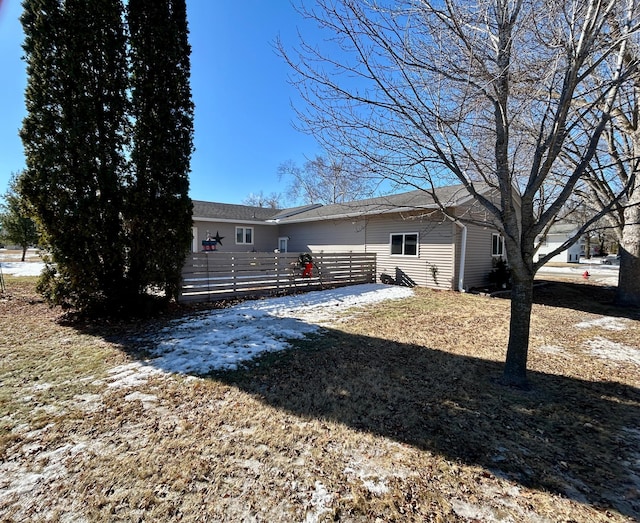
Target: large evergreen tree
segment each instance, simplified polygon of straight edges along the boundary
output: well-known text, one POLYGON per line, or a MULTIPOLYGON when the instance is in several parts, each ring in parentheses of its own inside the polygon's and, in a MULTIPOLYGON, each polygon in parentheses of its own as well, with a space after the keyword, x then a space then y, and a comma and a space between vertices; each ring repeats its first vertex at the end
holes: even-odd
POLYGON ((161 287, 169 297, 177 293, 182 265, 191 245, 192 203, 188 195, 190 162, 193 145, 193 107, 190 88, 190 55, 185 0, 129 0, 127 16, 130 34, 130 47, 133 127, 132 174, 129 187, 128 230, 131 242, 130 279, 133 285, 141 290, 147 287, 161 287))
POLYGON ((27 168, 19 189, 41 227, 52 262, 39 287, 52 302, 82 308, 121 303, 124 286, 125 252, 121 222, 122 216, 124 160, 127 79, 125 38, 121 0, 65 0, 24 0, 22 21, 26 37, 23 45, 28 75, 26 94, 27 113, 21 133, 26 155, 27 168))
POLYGON ((130 42, 126 40, 123 0, 24 0, 22 21, 26 36, 24 46, 28 77, 26 96, 27 115, 21 131, 28 167, 18 188, 42 231, 44 241, 50 253, 50 263, 38 287, 51 302, 86 309, 109 307, 112 311, 136 304, 149 290, 161 288, 169 297, 177 294, 183 261, 191 243, 192 205, 188 193, 188 177, 193 138, 193 108, 189 83, 190 69, 188 36, 185 1, 131 1, 127 4, 130 42))

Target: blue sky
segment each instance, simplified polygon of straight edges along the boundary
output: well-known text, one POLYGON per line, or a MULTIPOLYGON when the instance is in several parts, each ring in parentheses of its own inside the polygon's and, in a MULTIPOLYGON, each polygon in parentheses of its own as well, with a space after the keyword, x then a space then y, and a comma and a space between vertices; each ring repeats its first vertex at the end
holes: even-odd
MULTIPOLYGON (((313 156, 320 151, 314 139, 293 129, 295 115, 290 103, 299 103, 296 90, 287 83, 288 67, 274 51, 273 43, 278 34, 288 47, 297 44, 297 30, 309 30, 288 0, 246 0, 242 2, 201 0, 187 0, 192 56, 192 93, 195 106, 195 148, 191 165, 191 198, 239 204, 251 193, 286 193, 286 180, 278 181, 277 166, 289 158, 301 164, 306 156, 313 156)), ((21 0, 0 0, 0 145, 0 195, 5 193, 11 173, 21 170, 25 165, 22 144, 17 134, 24 116, 25 63, 21 60, 23 35, 19 19, 21 12, 21 0)))

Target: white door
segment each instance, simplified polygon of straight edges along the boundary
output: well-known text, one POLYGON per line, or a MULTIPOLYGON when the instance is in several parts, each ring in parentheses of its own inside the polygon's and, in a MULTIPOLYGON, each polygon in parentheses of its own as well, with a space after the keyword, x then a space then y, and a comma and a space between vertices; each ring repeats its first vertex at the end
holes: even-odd
POLYGON ((288 252, 288 237, 282 237, 280 238, 279 239, 278 248, 279 252, 284 253, 288 252))

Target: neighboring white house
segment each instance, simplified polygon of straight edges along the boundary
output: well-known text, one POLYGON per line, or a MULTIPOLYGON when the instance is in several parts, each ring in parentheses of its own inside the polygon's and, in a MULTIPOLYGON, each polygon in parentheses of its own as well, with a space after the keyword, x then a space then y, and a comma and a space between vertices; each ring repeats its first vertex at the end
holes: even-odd
MULTIPOLYGON (((547 254, 558 248, 577 233, 579 226, 575 224, 567 223, 557 223, 551 227, 546 236, 542 241, 537 253, 537 259, 539 260, 547 254)), ((568 248, 553 256, 549 261, 552 262, 560 262, 579 263, 581 254, 583 254, 584 242, 582 238, 568 248)), ((540 237, 537 242, 541 240, 540 237)))

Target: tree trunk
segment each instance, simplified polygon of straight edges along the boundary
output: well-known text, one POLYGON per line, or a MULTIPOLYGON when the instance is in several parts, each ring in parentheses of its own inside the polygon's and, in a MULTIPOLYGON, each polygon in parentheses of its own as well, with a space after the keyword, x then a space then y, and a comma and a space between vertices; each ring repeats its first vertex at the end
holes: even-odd
POLYGON ((622 232, 622 240, 620 243, 620 256, 619 279, 615 300, 616 304, 624 306, 640 306, 640 187, 634 193, 625 212, 625 225, 622 232))
POLYGON ((21 261, 24 262, 25 262, 26 257, 27 247, 26 245, 23 245, 22 252, 22 256, 21 261))
POLYGON ((505 385, 526 389, 528 385, 526 372, 529 342, 530 323, 533 299, 533 276, 512 274, 512 279, 510 329, 506 360, 501 383, 505 385))

